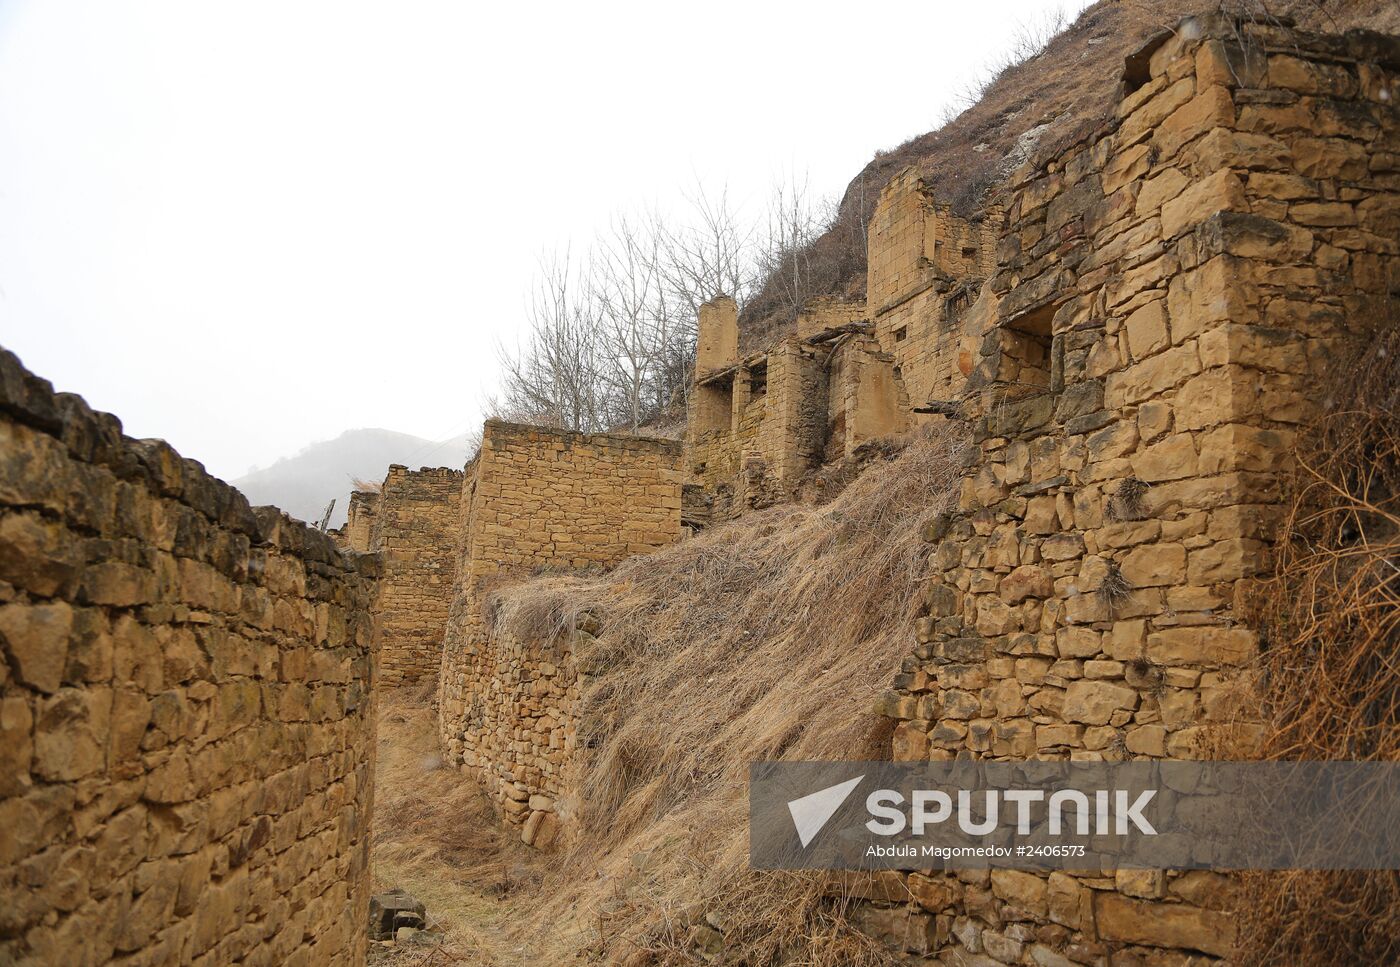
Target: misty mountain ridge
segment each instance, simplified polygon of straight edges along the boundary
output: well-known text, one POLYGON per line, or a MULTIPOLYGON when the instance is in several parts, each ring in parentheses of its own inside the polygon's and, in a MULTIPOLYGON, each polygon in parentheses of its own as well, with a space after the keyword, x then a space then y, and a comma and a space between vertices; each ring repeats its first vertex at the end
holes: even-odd
POLYGON ((422 466, 462 468, 466 459, 466 442, 464 438, 433 442, 416 436, 380 428, 350 429, 333 439, 310 444, 294 454, 231 481, 255 505, 271 504, 302 520, 316 525, 332 498, 337 502, 329 524, 336 528, 345 522, 349 496, 356 480, 378 482, 384 479, 389 465, 397 463, 416 468, 422 466))

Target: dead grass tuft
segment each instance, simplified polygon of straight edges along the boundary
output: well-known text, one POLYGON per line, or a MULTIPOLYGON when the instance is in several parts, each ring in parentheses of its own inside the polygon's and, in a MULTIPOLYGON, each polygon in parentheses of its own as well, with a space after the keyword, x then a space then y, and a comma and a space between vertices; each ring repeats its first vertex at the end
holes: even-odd
MULTIPOLYGON (((1329 410, 1300 440, 1294 502, 1278 543, 1276 576, 1263 589, 1258 601, 1268 641, 1262 660, 1265 705, 1264 758, 1288 760, 1400 760, 1400 536, 1400 327, 1392 310, 1389 321, 1367 344, 1359 359, 1343 367, 1329 410)), ((1244 875, 1242 963, 1400 963, 1400 871, 1338 872, 1294 871, 1244 875)))
POLYGON ((1149 488, 1146 483, 1135 477, 1128 477, 1123 480, 1110 498, 1108 506, 1108 516, 1111 520, 1123 522, 1143 519, 1145 511, 1143 499, 1149 488))
POLYGON ((820 507, 782 504, 658 553, 626 562, 607 575, 594 578, 544 577, 498 592, 497 628, 518 636, 555 632, 586 612, 601 624, 578 658, 599 672, 583 696, 577 830, 539 894, 548 897, 517 930, 535 934, 571 917, 586 925, 596 953, 637 963, 694 962, 687 945, 707 913, 748 963, 859 964, 884 962, 887 954, 845 924, 841 887, 831 874, 756 873, 747 869, 746 779, 749 762, 773 759, 878 759, 890 756, 888 724, 872 707, 910 649, 929 549, 920 536, 923 525, 953 500, 964 440, 957 424, 922 433, 897 455, 873 464, 836 499, 820 507))
POLYGON ((1099 592, 1110 614, 1115 613, 1117 608, 1127 601, 1131 594, 1132 588, 1122 573, 1120 566, 1116 561, 1109 561, 1106 570, 1099 592))

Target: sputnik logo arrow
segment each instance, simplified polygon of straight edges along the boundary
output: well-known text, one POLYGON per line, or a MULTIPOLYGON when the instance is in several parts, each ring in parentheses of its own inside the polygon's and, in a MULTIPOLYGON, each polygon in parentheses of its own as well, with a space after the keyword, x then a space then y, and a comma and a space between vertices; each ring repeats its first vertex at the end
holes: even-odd
POLYGON ((820 831, 864 778, 863 775, 791 801, 787 804, 802 846, 805 848, 820 831))

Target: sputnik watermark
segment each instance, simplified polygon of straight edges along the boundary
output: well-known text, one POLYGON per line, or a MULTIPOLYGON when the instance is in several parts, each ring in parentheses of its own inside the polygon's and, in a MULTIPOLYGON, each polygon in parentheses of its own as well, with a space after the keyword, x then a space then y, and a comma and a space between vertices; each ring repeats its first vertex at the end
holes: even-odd
POLYGON ((1400 767, 1389 763, 1243 763, 1211 762, 1052 763, 956 762, 952 763, 757 763, 750 774, 750 845, 752 865, 759 868, 901 868, 1005 866, 1027 868, 1400 868, 1400 767))
MULTIPOLYGON (((1072 813, 1075 831, 1080 835, 1089 835, 1091 830, 1090 795, 1075 789, 1064 789, 1048 793, 1040 789, 985 790, 981 819, 975 818, 971 790, 961 789, 956 792, 958 829, 970 836, 984 836, 997 831, 1001 818, 1000 801, 1013 804, 1016 813, 1015 830, 1024 837, 1032 832, 1032 807, 1041 802, 1047 803, 1048 835, 1059 836, 1068 826, 1065 816, 1067 810, 1072 813)), ((908 828, 918 837, 931 826, 946 822, 954 812, 953 797, 941 790, 915 790, 910 801, 908 821, 902 807, 906 798, 896 790, 880 788, 866 798, 866 808, 875 818, 866 823, 866 828, 875 835, 894 836, 908 828)), ((1125 790, 1097 790, 1093 792, 1093 832, 1098 835, 1127 835, 1131 826, 1148 835, 1156 835, 1156 831, 1141 812, 1158 792, 1154 788, 1132 794, 1125 790)))

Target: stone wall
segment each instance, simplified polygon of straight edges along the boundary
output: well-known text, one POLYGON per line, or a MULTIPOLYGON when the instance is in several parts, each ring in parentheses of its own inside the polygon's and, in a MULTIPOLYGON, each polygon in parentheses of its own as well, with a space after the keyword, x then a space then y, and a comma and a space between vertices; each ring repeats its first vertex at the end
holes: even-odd
POLYGON ((868 231, 867 299, 875 336, 883 350, 892 355, 909 398, 917 405, 933 400, 948 402, 960 397, 964 379, 970 374, 982 333, 980 326, 968 328, 963 317, 996 265, 996 246, 1003 220, 1002 208, 994 204, 974 220, 960 219, 934 200, 916 168, 908 168, 891 179, 878 198, 868 231))
MULTIPOLYGON (((979 455, 966 474, 959 509, 931 529, 932 566, 919 642, 883 707, 896 721, 894 753, 900 759, 953 758, 1116 760, 1204 755, 1209 730, 1248 710, 1247 668, 1260 643, 1246 606, 1252 580, 1268 571, 1292 435, 1322 402, 1320 387, 1400 285, 1400 123, 1393 95, 1400 41, 1365 33, 1323 37, 1222 18, 1200 18, 1130 59, 1118 116, 1087 140, 1017 173, 1004 198, 1008 220, 995 272, 978 299, 991 324, 963 405, 976 422, 979 455)), ((1116 875, 997 871, 906 877, 914 902, 872 906, 867 922, 912 954, 941 949, 964 962, 1186 965, 1226 955, 1233 936, 1230 880, 1212 872, 1119 871, 1116 875)))
POLYGON ((0 827, 0 963, 21 965, 168 964, 363 964, 368 897, 368 845, 374 746, 370 607, 376 558, 342 555, 326 536, 269 508, 251 509, 243 496, 161 442, 124 439, 119 422, 27 373, 13 355, 0 351, 0 827))
POLYGON ((974 306, 978 291, 996 267, 996 249, 1005 214, 996 203, 974 219, 962 219, 935 201, 917 170, 909 167, 892 178, 879 197, 868 230, 869 263, 866 301, 817 297, 797 315, 795 333, 766 350, 741 357, 735 302, 724 296, 700 309, 696 373, 687 416, 686 450, 689 482, 708 495, 711 519, 722 519, 799 494, 804 476, 826 463, 851 459, 868 441, 905 432, 926 414, 954 414, 990 318, 974 306))
POLYGON ((689 482, 707 495, 709 520, 720 520, 794 496, 805 474, 830 461, 848 459, 868 441, 902 432, 910 425, 910 402, 893 355, 882 348, 864 318, 864 304, 827 298, 819 299, 799 316, 796 332, 767 350, 744 358, 720 356, 721 349, 736 354, 734 302, 725 298, 704 306, 700 316, 700 345, 708 349, 697 366, 687 419, 685 455, 689 482))
POLYGON ((463 472, 445 468, 423 468, 414 472, 401 465, 391 465, 374 506, 369 548, 381 554, 382 567, 377 604, 376 680, 385 687, 434 681, 440 667, 442 642, 452 598, 459 531, 459 505, 464 477, 463 472))
POLYGON ((576 571, 610 566, 629 556, 654 551, 679 539, 681 531, 681 445, 675 441, 609 434, 585 434, 491 421, 486 424, 480 455, 465 480, 462 495, 463 533, 439 682, 441 740, 447 759, 485 783, 510 821, 524 826, 526 838, 533 840, 567 784, 567 768, 575 737, 573 717, 577 677, 571 656, 569 628, 560 640, 523 640, 496 632, 487 610, 491 589, 546 571, 576 571))
POLYGON ((357 491, 350 494, 346 523, 336 533, 337 541, 346 549, 362 553, 370 551, 374 524, 375 513, 379 497, 378 491, 357 491))

